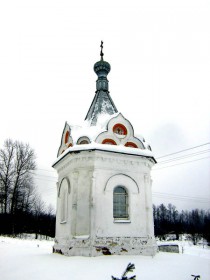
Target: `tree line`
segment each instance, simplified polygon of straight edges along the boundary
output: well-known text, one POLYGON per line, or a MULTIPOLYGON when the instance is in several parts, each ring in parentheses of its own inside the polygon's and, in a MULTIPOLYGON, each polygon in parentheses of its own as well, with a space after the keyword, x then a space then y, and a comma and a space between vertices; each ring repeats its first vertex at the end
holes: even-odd
POLYGON ((33 175, 33 171, 36 170, 35 154, 33 149, 31 149, 29 145, 21 142, 9 139, 4 142, 3 148, 0 151, 0 234, 7 234, 32 233, 41 234, 49 236, 54 236, 55 232, 55 216, 52 207, 46 207, 40 196, 37 192, 34 184, 33 175))
POLYGON ((154 221, 155 235, 163 239, 169 234, 174 234, 178 240, 180 234, 188 234, 191 238, 194 244, 197 244, 198 240, 202 238, 206 239, 209 244, 210 242, 210 210, 207 211, 203 210, 196 209, 188 211, 183 211, 179 212, 174 205, 170 204, 166 205, 162 204, 158 206, 153 205, 153 213, 154 221))

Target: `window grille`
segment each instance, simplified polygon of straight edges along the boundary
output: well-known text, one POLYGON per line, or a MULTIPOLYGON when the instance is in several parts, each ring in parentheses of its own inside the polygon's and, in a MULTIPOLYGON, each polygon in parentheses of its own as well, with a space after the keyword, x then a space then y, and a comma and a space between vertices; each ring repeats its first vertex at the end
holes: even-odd
POLYGON ((121 186, 117 186, 114 190, 113 195, 113 217, 116 219, 128 219, 128 194, 125 188, 121 186))

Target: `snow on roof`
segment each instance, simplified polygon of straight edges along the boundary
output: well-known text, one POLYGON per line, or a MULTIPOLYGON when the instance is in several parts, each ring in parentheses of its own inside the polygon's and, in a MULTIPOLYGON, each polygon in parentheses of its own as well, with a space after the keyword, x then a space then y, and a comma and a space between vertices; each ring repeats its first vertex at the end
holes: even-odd
POLYGON ((97 143, 95 141, 99 134, 107 130, 108 124, 110 120, 117 117, 121 113, 119 112, 111 115, 102 113, 98 115, 97 122, 95 125, 91 125, 91 120, 86 120, 78 125, 69 125, 71 129, 71 136, 73 140, 73 145, 68 148, 58 156, 57 160, 53 164, 53 166, 59 161, 67 154, 73 152, 93 150, 97 150, 114 152, 118 153, 134 155, 139 156, 149 157, 155 160, 152 151, 148 149, 148 145, 142 136, 138 134, 138 137, 136 134, 133 136, 140 139, 143 144, 144 149, 139 148, 125 147, 124 144, 112 145, 97 143), (79 145, 77 144, 80 137, 88 137, 91 142, 89 144, 85 144, 79 145))
POLYGON ((77 141, 80 137, 87 136, 90 140, 91 142, 95 140, 96 138, 101 132, 106 131, 106 128, 109 121, 111 119, 114 117, 115 117, 120 113, 116 113, 111 115, 107 114, 100 114, 98 117, 96 125, 92 126, 90 121, 88 120, 83 121, 80 125, 70 125, 71 131, 71 135, 75 145, 77 142, 77 141))
POLYGON ((153 154, 150 150, 146 149, 140 149, 136 148, 126 147, 123 145, 116 145, 100 144, 93 141, 89 144, 77 145, 72 146, 74 147, 70 147, 63 152, 56 160, 53 164, 53 166, 61 160, 67 154, 73 152, 83 151, 96 150, 111 152, 115 152, 117 153, 134 155, 139 156, 149 157, 153 159, 154 159, 154 155, 153 154))
MULTIPOLYGON (((98 115, 98 117, 96 125, 92 126, 91 123, 91 121, 87 120, 86 120, 82 122, 78 125, 69 125, 71 129, 71 134, 73 138, 74 142, 74 144, 76 144, 78 139, 83 136, 87 136, 90 140, 91 142, 95 140, 96 138, 101 132, 106 131, 108 122, 113 118, 119 116, 117 115, 122 114, 119 112, 111 115, 107 114, 102 114, 98 115)), ((147 143, 142 135, 138 133, 135 133, 135 137, 139 138, 145 145, 146 147, 150 144, 148 143, 147 143)))

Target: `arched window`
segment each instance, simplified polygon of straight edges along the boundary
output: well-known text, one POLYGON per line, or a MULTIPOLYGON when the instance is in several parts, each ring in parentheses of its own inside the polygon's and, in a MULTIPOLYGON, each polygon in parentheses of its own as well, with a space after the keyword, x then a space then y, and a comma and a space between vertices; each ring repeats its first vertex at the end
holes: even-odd
POLYGON ((123 186, 116 186, 113 192, 113 217, 116 219, 128 219, 129 215, 128 214, 128 194, 126 190, 123 186))

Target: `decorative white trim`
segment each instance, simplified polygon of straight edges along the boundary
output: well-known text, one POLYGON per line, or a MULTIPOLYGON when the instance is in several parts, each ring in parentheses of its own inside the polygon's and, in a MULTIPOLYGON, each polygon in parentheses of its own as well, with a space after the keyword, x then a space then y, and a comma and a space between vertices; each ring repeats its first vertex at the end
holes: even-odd
POLYGON ((114 189, 117 185, 121 185, 126 186, 126 189, 132 190, 133 193, 138 193, 140 192, 139 187, 137 183, 133 178, 126 174, 120 173, 119 173, 111 176, 107 181, 104 188, 104 192, 108 189, 114 189))
POLYGON ((115 133, 113 134, 118 138, 122 139, 126 137, 128 135, 122 135, 115 133))
POLYGON ((133 160, 129 159, 125 160, 119 153, 119 157, 114 157, 111 153, 110 155, 106 154, 100 155, 98 154, 102 151, 93 151, 92 152, 91 156, 89 151, 83 151, 78 154, 74 155, 69 155, 67 159, 63 162, 59 164, 58 162, 58 167, 59 165, 61 166, 57 168, 57 172, 60 173, 66 169, 72 166, 75 166, 75 164, 79 164, 83 162, 86 164, 91 161, 98 162, 96 161, 103 162, 108 162, 106 163, 113 162, 117 162, 118 164, 126 166, 127 165, 133 165, 138 166, 142 164, 144 164, 147 168, 151 168, 153 164, 150 160, 149 158, 142 156, 137 158, 133 158, 133 160))
POLYGON ((131 223, 131 222, 130 218, 129 220, 123 219, 114 219, 113 222, 116 223, 131 223))

